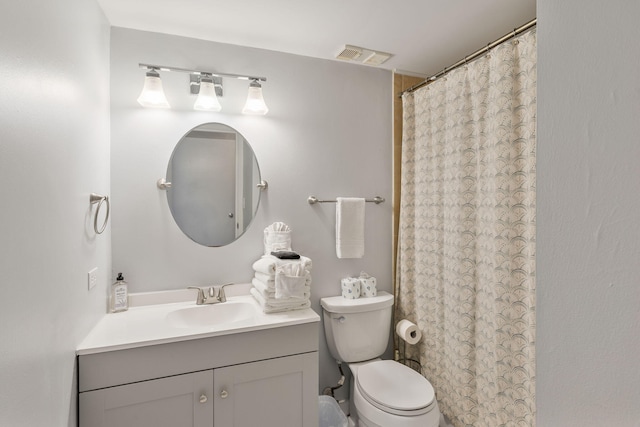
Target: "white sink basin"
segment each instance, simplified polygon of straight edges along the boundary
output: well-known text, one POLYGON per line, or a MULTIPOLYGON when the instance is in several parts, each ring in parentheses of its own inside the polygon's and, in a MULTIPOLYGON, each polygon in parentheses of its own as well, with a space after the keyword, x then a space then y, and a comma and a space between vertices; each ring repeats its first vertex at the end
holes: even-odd
POLYGON ((253 318, 256 314, 256 307, 250 303, 241 301, 227 301, 227 302, 209 305, 192 306, 175 310, 167 313, 166 318, 171 325, 178 328, 207 327, 223 325, 247 320, 253 318))

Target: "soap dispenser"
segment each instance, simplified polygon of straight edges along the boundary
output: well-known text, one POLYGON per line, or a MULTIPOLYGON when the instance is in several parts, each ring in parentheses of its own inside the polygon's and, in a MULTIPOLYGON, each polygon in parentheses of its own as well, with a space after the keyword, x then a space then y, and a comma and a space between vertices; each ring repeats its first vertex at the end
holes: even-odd
POLYGON ((115 282, 111 285, 110 300, 110 312, 114 313, 128 310, 128 287, 127 283, 124 279, 122 273, 119 273, 115 282))

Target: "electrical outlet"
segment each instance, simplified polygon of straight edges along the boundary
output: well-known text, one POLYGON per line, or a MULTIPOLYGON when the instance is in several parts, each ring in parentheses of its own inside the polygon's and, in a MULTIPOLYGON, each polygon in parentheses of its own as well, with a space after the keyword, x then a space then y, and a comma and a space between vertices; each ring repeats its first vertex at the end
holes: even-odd
POLYGON ((98 268, 96 267, 94 268, 88 272, 88 289, 90 290, 96 286, 97 282, 97 272, 98 268))

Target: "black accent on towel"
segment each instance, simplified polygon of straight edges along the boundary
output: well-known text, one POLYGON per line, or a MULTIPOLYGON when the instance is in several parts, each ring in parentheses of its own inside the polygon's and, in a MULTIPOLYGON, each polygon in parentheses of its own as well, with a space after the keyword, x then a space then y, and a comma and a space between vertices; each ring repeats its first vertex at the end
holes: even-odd
POLYGON ((291 251, 273 251, 275 252, 271 252, 271 255, 276 257, 280 259, 300 259, 300 255, 298 253, 291 251))

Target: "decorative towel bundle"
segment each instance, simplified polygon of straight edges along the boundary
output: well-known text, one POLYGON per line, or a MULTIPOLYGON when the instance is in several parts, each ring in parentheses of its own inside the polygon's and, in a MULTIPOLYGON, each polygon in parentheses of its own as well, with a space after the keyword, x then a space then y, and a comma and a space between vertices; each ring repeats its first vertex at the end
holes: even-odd
POLYGON ((264 241, 265 255, 268 255, 275 251, 291 251, 291 230, 289 226, 282 222, 275 222, 264 229, 264 241))
POLYGON ((365 208, 365 198, 348 198, 338 197, 336 208, 336 250, 338 258, 362 258, 364 254, 364 230, 365 208))
POLYGON ((306 308, 310 307, 310 292, 311 276, 310 272, 312 264, 310 259, 302 256, 298 259, 280 259, 271 255, 266 255, 253 263, 254 274, 251 293, 260 304, 265 313, 272 313, 306 308))

